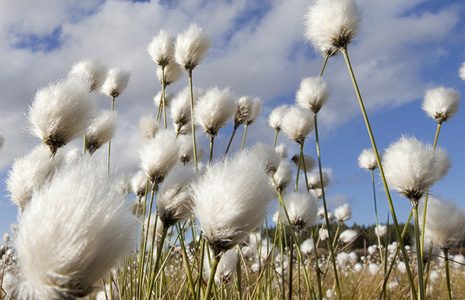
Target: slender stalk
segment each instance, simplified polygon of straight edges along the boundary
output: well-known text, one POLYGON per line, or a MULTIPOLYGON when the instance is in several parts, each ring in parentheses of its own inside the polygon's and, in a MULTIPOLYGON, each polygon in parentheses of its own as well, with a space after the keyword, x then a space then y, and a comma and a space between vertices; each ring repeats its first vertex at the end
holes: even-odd
POLYGON ((241 147, 241 151, 245 146, 246 140, 248 128, 248 124, 246 123, 244 126, 244 130, 242 140, 241 147))
MULTIPOLYGON (((107 168, 107 172, 109 175, 110 171, 110 167, 111 151, 111 146, 112 140, 110 139, 108 143, 108 151, 107 168)), ((111 111, 114 111, 115 109, 115 97, 112 97, 111 111)))
POLYGON ((204 299, 209 299, 214 281, 215 276, 219 261, 220 261, 221 255, 222 254, 214 254, 214 256, 212 262, 211 261, 210 275, 207 286, 206 293, 205 291, 204 299))
POLYGON ((215 137, 214 135, 210 135, 210 146, 209 161, 210 163, 213 159, 213 155, 214 141, 215 137))
MULTIPOLYGON (((321 271, 319 266, 318 257, 317 247, 317 243, 315 240, 315 236, 312 231, 312 239, 314 243, 314 247, 313 251, 315 256, 315 265, 318 287, 318 292, 319 298, 317 299, 322 300, 323 298, 322 286, 321 277, 321 271)), ((317 228, 316 226, 315 231, 316 233, 317 228)), ((311 264, 311 262, 309 262, 309 267, 311 264)))
POLYGON ((315 132, 316 146, 318 164, 320 180, 321 185, 323 205, 324 211, 324 216, 326 227, 328 231, 328 245, 330 253, 332 266, 333 268, 335 278, 337 295, 339 299, 342 299, 341 291, 340 287, 339 280, 336 263, 334 249, 331 241, 333 240, 330 225, 328 214, 328 210, 325 193, 323 173, 322 169, 321 154, 319 138, 318 127, 317 114, 315 114, 314 117, 315 132))
POLYGON ((192 131, 193 145, 194 163, 196 171, 198 171, 197 151, 196 142, 196 135, 194 117, 194 98, 193 94, 192 73, 192 69, 188 70, 188 80, 190 92, 190 97, 191 117, 191 127, 192 131))
POLYGON ((414 217, 414 232, 415 238, 417 263, 418 277, 418 283, 419 299, 425 299, 424 281, 423 276, 423 265, 421 252, 420 237, 420 233, 418 213, 418 201, 416 200, 411 200, 412 205, 412 209, 414 217))
POLYGON ((305 180, 307 192, 310 190, 307 173, 305 160, 304 151, 304 145, 305 141, 302 141, 302 143, 300 143, 300 155, 299 162, 302 164, 303 168, 303 169, 305 180))
POLYGON ((290 247, 289 262, 289 273, 288 292, 288 296, 289 300, 292 300, 293 292, 293 264, 294 246, 294 240, 291 234, 289 249, 290 247))
POLYGON ((274 147, 276 147, 278 138, 278 135, 280 131, 279 129, 275 129, 274 141, 273 146, 274 147))
POLYGON ((321 69, 320 72, 319 77, 322 77, 326 68, 327 64, 328 61, 330 56, 329 55, 325 55, 324 58, 323 64, 321 69))
POLYGON ((201 244, 200 247, 201 247, 200 258, 200 263, 198 267, 199 271, 198 272, 198 288, 196 296, 196 299, 200 299, 201 289, 202 291, 202 284, 203 268, 205 252, 205 240, 201 234, 200 236, 200 240, 199 240, 201 244))
POLYGON ((156 120, 158 124, 159 122, 161 117, 162 109, 162 105, 161 105, 163 98, 162 100, 163 95, 160 95, 160 99, 158 103, 157 113, 156 116, 156 120))
MULTIPOLYGON (((428 204, 429 192, 427 191, 425 195, 425 198, 423 210, 423 218, 424 222, 422 222, 421 239, 421 248, 422 252, 421 253, 423 254, 424 247, 425 229, 426 225, 427 209, 428 204)), ((433 143, 433 149, 436 150, 437 145, 440 132, 442 126, 442 122, 437 124, 435 135, 433 143)))
POLYGON ((411 272, 409 263, 409 259, 405 249, 398 222, 397 217, 394 206, 387 183, 384 172, 380 157, 368 117, 362 97, 355 76, 350 60, 347 48, 341 48, 340 51, 342 52, 349 74, 351 78, 352 82, 365 123, 367 130, 378 165, 383 183, 384 188, 390 209, 391 214, 396 232, 396 236, 401 249, 401 252, 404 260, 412 294, 416 299, 416 292, 412 273, 411 272))
POLYGON ((167 123, 166 106, 166 96, 165 91, 166 87, 165 82, 165 66, 161 66, 162 74, 162 107, 164 119, 164 128, 167 129, 167 123))
POLYGON ((446 280, 448 295, 448 299, 450 300, 452 299, 452 295, 450 277, 449 262, 448 251, 449 253, 448 248, 443 248, 444 255, 445 269, 446 276, 446 280))
MULTIPOLYGON (((242 300, 242 284, 241 260, 239 256, 239 259, 237 260, 236 269, 237 279, 238 295, 238 299, 241 300, 242 300)), ((237 255, 240 256, 240 250, 239 246, 237 246, 237 255)))
POLYGON ((300 170, 301 162, 301 157, 299 157, 298 165, 297 166, 297 170, 295 184, 295 191, 298 191, 299 185, 300 170))
POLYGON ((230 138, 224 155, 226 156, 229 151, 231 145, 236 132, 238 127, 237 125, 234 125, 233 130, 231 134, 231 137, 230 138))
MULTIPOLYGON (((151 292, 152 294, 153 287, 155 280, 155 273, 158 268, 158 267, 162 253, 164 243, 168 230, 169 229, 164 226, 163 225, 163 230, 156 251, 156 258, 155 263, 153 267, 153 274, 150 282, 147 296, 150 298, 151 292)), ((154 231, 153 235, 155 236, 156 235, 156 231, 154 231)), ((154 245, 153 243, 152 250, 153 252, 154 245)), ((155 241, 152 242, 155 243, 155 241)))
MULTIPOLYGON (((376 191, 375 183, 374 170, 370 170, 371 175, 372 187, 373 198, 375 214, 375 223, 376 227, 374 228, 378 228, 379 223, 378 216, 377 202, 376 191)), ((381 244, 381 239, 378 234, 376 234, 378 242, 378 247, 380 254, 381 261, 383 261, 383 258, 381 244)))
POLYGON ((176 225, 177 226, 178 234, 180 238, 180 243, 182 252, 183 262, 184 267, 187 277, 187 279, 192 296, 193 297, 195 297, 195 285, 193 280, 191 268, 190 269, 185 243, 183 231, 178 222, 176 225))

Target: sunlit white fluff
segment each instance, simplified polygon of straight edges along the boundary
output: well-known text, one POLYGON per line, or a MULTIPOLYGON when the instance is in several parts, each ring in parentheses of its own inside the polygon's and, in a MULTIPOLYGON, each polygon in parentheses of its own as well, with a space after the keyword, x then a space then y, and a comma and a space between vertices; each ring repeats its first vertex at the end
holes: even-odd
POLYGON ((352 215, 352 211, 351 208, 348 203, 344 203, 344 204, 335 208, 334 215, 335 217, 338 222, 342 223, 350 219, 352 215))
MULTIPOLYGON (((465 216, 464 211, 453 203, 442 201, 430 195, 428 200, 427 209, 425 229, 425 234, 428 238, 428 239, 441 248, 449 248, 464 238, 465 234, 465 216)), ((424 199, 421 199, 419 207, 419 211, 423 211, 424 199)), ((423 225, 423 215, 421 215, 419 222, 423 225)))
POLYGON ((368 254, 373 255, 378 251, 378 249, 377 245, 370 245, 370 247, 369 245, 367 249, 368 253, 368 254))
POLYGON ((311 189, 310 191, 315 197, 316 198, 319 200, 323 199, 322 198, 323 190, 320 188, 313 188, 315 189, 311 189))
POLYGON ((325 81, 320 77, 309 77, 303 79, 300 84, 300 86, 296 94, 296 100, 297 104, 303 108, 311 110, 316 115, 327 101, 329 97, 329 93, 325 81))
POLYGON ((321 241, 325 241, 329 237, 329 233, 327 229, 325 228, 320 228, 319 231, 319 238, 321 241))
POLYGON ((327 55, 331 55, 340 48, 345 48, 353 39, 357 32, 360 21, 360 12, 354 0, 317 0, 309 8, 305 18, 305 36, 313 45, 316 49, 327 55))
POLYGON ((313 225, 318 220, 317 215, 317 210, 318 210, 316 201, 312 195, 308 193, 300 193, 294 192, 285 196, 284 201, 285 206, 289 217, 289 222, 286 217, 283 208, 281 211, 281 217, 285 225, 290 223, 299 231, 303 230, 313 225))
POLYGON ((324 184, 322 184, 320 176, 319 171, 315 171, 309 174, 308 175, 308 184, 310 189, 320 189, 327 186, 330 183, 331 171, 330 169, 323 169, 322 171, 323 183, 324 184))
POLYGON ((106 78, 101 88, 101 92, 111 97, 115 98, 119 97, 126 88, 128 84, 130 76, 129 72, 124 71, 119 68, 112 68, 107 71, 106 78))
POLYGON ((131 179, 131 188, 132 192, 136 194, 138 197, 142 197, 146 195, 146 190, 151 192, 151 182, 147 180, 147 176, 145 172, 141 170, 139 170, 131 179))
POLYGON ((203 128, 205 132, 211 136, 216 136, 220 128, 224 126, 228 120, 233 115, 235 108, 235 102, 229 88, 219 90, 218 86, 208 90, 207 90, 205 94, 201 96, 197 104, 197 108, 195 117, 198 124, 203 128))
POLYGON ((370 170, 370 171, 376 169, 378 166, 376 158, 374 151, 370 148, 366 149, 363 149, 358 158, 358 163, 359 167, 363 169, 370 170))
POLYGON ((313 117, 309 111, 293 106, 287 109, 282 119, 281 128, 284 133, 292 140, 296 141, 298 143, 302 143, 308 135, 314 128, 313 117))
POLYGON ((390 187, 396 190, 411 200, 419 200, 422 196, 434 183, 442 178, 448 171, 450 164, 446 152, 439 148, 434 150, 432 146, 424 144, 415 138, 403 136, 397 141, 393 143, 388 147, 383 156, 383 165, 386 178, 390 187))
POLYGON ((284 116, 286 112, 289 107, 288 105, 282 105, 277 107, 272 110, 269 116, 268 122, 269 126, 278 131, 280 131, 281 130, 282 122, 284 116))
POLYGON ((177 63, 187 70, 193 70, 201 61, 205 55, 211 44, 211 41, 208 35, 203 28, 200 27, 196 24, 191 24, 187 30, 179 34, 176 39, 175 46, 175 59, 177 63))
MULTIPOLYGON (((160 91, 154 96, 153 100, 156 107, 158 107, 162 106, 162 91, 160 91)), ((165 93, 165 106, 170 106, 170 104, 174 96, 173 94, 169 93, 165 93)))
POLYGON ((430 89, 426 91, 422 105, 422 109, 427 113, 427 115, 437 121, 437 123, 441 123, 447 120, 455 115, 458 109, 459 101, 460 97, 458 93, 454 88, 440 87, 430 89))
POLYGON ((106 74, 107 70, 106 66, 99 62, 95 60, 91 59, 84 59, 73 65, 68 75, 69 78, 72 78, 85 81, 89 86, 89 91, 91 92, 99 89, 102 85, 105 79, 106 74))
POLYGON ((95 101, 88 92, 82 81, 71 79, 55 82, 41 89, 35 94, 34 99, 29 109, 28 117, 32 127, 32 133, 41 139, 44 144, 48 145, 52 153, 56 152, 58 148, 62 147, 75 137, 82 135, 89 124, 95 111, 95 101))
POLYGON ((290 183, 292 179, 291 177, 292 175, 292 171, 290 163, 282 159, 275 173, 272 175, 274 179, 275 187, 276 188, 281 191, 284 191, 290 183))
POLYGON ((295 154, 291 159, 291 160, 297 167, 299 164, 299 160, 300 162, 300 169, 309 172, 314 168, 315 164, 315 160, 311 157, 310 156, 305 154, 303 155, 304 157, 303 162, 300 158, 300 154, 295 154), (304 163, 305 165, 305 170, 304 167, 304 163))
POLYGON ((261 103, 259 99, 247 96, 243 96, 238 99, 235 110, 233 119, 234 121, 234 125, 237 127, 243 124, 249 124, 253 122, 258 115, 261 107, 261 103))
MULTIPOLYGON (((175 96, 172 101, 170 109, 171 116, 176 133, 181 134, 186 134, 191 132, 191 118, 190 95, 190 90, 186 87, 175 96)), ((202 95, 202 91, 198 89, 194 89, 193 92, 194 99, 194 103, 196 103, 201 95, 202 95)))
POLYGON ((160 83, 161 84, 162 84, 163 76, 164 74, 164 82, 165 86, 168 86, 173 83, 179 80, 179 79, 182 75, 182 69, 176 62, 172 61, 170 61, 163 71, 161 67, 157 67, 157 77, 160 83))
POLYGON ((379 270, 380 270, 380 266, 378 264, 374 263, 369 263, 368 266, 369 273, 373 276, 376 276, 374 275, 378 274, 379 270))
POLYGON ((158 193, 157 204, 157 208, 158 214, 165 227, 167 228, 179 221, 187 218, 191 214, 192 200, 192 194, 190 190, 190 185, 195 178, 195 171, 189 166, 178 165, 168 174, 163 182, 160 186, 158 193))
POLYGON ((34 190, 39 189, 49 180, 50 180, 58 167, 61 163, 63 158, 60 154, 53 157, 51 157, 48 149, 43 145, 39 145, 28 154, 20 158, 15 159, 6 182, 11 199, 21 210, 24 210, 30 199, 34 190))
POLYGON ((375 226, 374 231, 377 236, 381 238, 382 237, 386 235, 387 233, 387 226, 382 224, 379 224, 375 226))
POLYGON ((315 247, 313 239, 310 238, 305 240, 301 243, 300 248, 301 252, 308 256, 314 251, 315 247))
POLYGON ((275 151, 279 154, 282 159, 286 159, 288 155, 287 148, 287 146, 286 145, 281 143, 282 144, 278 144, 275 148, 275 151))
MULTIPOLYGON (((144 225, 147 229, 148 227, 147 232, 149 237, 155 237, 155 241, 161 238, 163 234, 164 228, 163 222, 161 220, 157 215, 153 213, 150 217, 150 221, 149 223, 149 218, 147 215, 144 225)), ((152 245, 152 238, 149 238, 149 245, 147 246, 151 247, 152 245)))
POLYGON ((341 252, 337 254, 336 258, 336 262, 339 268, 345 268, 348 263, 349 263, 350 259, 349 254, 346 252, 341 252))
POLYGON ((150 115, 145 115, 140 118, 139 123, 139 129, 140 133, 143 138, 148 140, 154 138, 157 133, 159 130, 159 126, 154 116, 150 115))
POLYGON ((69 167, 60 169, 50 184, 35 193, 28 208, 21 217, 16 245, 21 273, 21 280, 18 299, 73 299, 77 297, 84 297, 92 291, 95 285, 123 255, 127 255, 133 246, 136 224, 122 197, 114 188, 114 180, 108 177, 106 167, 85 155, 69 167))
MULTIPOLYGON (((180 162, 184 165, 188 163, 193 160, 194 155, 193 150, 193 143, 192 136, 190 135, 182 135, 177 137, 177 139, 179 146, 179 150, 180 156, 179 158, 180 162)), ((203 152, 202 148, 198 147, 197 150, 197 159, 201 161, 203 154, 203 152)))
POLYGON ((168 32, 164 30, 160 30, 158 34, 154 36, 152 40, 149 44, 147 50, 153 61, 158 65, 164 67, 169 63, 173 56, 174 52, 174 39, 168 32))
POLYGON ((254 158, 257 163, 261 164, 268 174, 274 174, 278 168, 281 161, 279 154, 275 150, 272 146, 262 143, 257 143, 250 148, 250 152, 254 158))
POLYGON ((179 146, 176 140, 176 137, 174 133, 168 130, 160 130, 156 136, 152 139, 147 141, 142 147, 139 153, 140 163, 141 168, 144 170, 152 183, 160 183, 178 161, 179 157, 179 146))
POLYGON ((86 147, 88 152, 92 154, 104 144, 113 138, 116 128, 117 114, 113 111, 101 111, 91 122, 91 123, 87 129, 85 135, 86 147))
MULTIPOLYGON (((237 264, 239 257, 236 249, 230 249, 223 254, 218 264, 217 270, 215 274, 215 284, 220 285, 223 283, 229 283, 236 270, 237 264)), ((204 272, 203 277, 204 275, 205 280, 208 280, 210 273, 210 266, 209 262, 212 258, 205 257, 204 262, 204 269, 203 267, 204 272)))
POLYGON ((199 221, 204 235, 215 254, 226 251, 245 239, 249 233, 257 228, 263 220, 266 214, 268 204, 274 193, 265 171, 248 151, 243 151, 232 158, 228 158, 206 167, 205 174, 193 186, 194 212, 199 221))
POLYGON ((358 235, 358 232, 355 230, 349 229, 345 229, 347 230, 342 231, 339 237, 339 240, 344 243, 350 243, 356 239, 358 235))

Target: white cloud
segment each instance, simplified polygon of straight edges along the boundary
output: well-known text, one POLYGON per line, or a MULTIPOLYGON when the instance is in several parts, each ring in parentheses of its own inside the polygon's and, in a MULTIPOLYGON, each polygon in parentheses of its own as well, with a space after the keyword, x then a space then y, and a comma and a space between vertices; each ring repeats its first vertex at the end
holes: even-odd
MULTIPOLYGON (((206 27, 213 39, 213 45, 204 63, 194 71, 194 83, 202 87, 214 85, 229 86, 239 95, 247 94, 260 96, 265 102, 265 114, 279 101, 294 102, 293 95, 302 77, 318 73, 322 60, 303 39, 303 16, 309 1, 303 0, 271 0, 259 15, 250 12, 260 8, 256 1, 181 1, 168 7, 155 2, 145 3, 134 3, 126 1, 73 1, 43 0, 32 9, 30 1, 1 1, 0 36, 4 42, 0 47, 0 61, 2 65, 0 76, 1 98, 0 125, 6 142, 0 156, 0 169, 5 169, 16 156, 28 150, 38 141, 28 135, 25 114, 36 89, 66 74, 71 65, 82 57, 94 57, 111 66, 120 66, 132 73, 128 88, 118 101, 117 106, 119 121, 117 135, 114 141, 114 165, 123 170, 136 169, 139 140, 137 126, 139 116, 154 111, 152 99, 159 87, 155 77, 155 67, 145 49, 152 38, 162 27, 175 34, 183 30, 194 21, 206 27), (61 27, 61 43, 58 48, 46 53, 14 48, 20 38, 36 34, 42 37, 61 27)), ((400 105, 418 98, 429 83, 422 76, 422 64, 441 54, 439 43, 452 31, 459 17, 457 10, 448 9, 435 12, 409 13, 420 1, 379 1, 359 0, 363 15, 362 29, 350 51, 361 88, 369 109, 373 110, 392 105, 400 105), (430 46, 428 53, 416 50, 430 46)), ((340 56, 330 60, 326 76, 332 91, 331 100, 321 113, 325 128, 333 128, 352 118, 358 109, 346 70, 340 56)), ((262 119, 251 127, 250 137, 270 141, 273 133, 262 119)), ((185 77, 170 90, 181 89, 186 83, 185 77)), ((101 95, 101 106, 107 108, 110 101, 101 95)), ((218 143, 228 138, 223 135, 218 143)))

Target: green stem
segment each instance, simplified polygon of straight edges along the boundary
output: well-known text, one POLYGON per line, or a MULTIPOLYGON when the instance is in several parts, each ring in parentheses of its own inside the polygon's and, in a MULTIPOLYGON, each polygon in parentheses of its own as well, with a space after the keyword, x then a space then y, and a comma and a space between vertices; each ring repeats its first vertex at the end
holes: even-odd
POLYGON ((213 159, 213 155, 214 143, 215 136, 214 135, 210 135, 210 146, 209 161, 210 163, 213 159))
POLYGON ((236 266, 237 281, 238 291, 238 299, 241 300, 242 300, 242 280, 241 264, 240 253, 240 249, 238 245, 237 247, 237 252, 238 258, 236 266))
POLYGON ((163 96, 161 93, 160 98, 160 99, 158 103, 156 118, 157 123, 159 123, 161 116, 162 108, 162 104, 161 104, 163 100, 163 96))
POLYGON ((195 297, 195 285, 193 280, 192 273, 191 269, 189 265, 189 261, 185 244, 183 229, 180 227, 179 223, 176 224, 177 228, 178 234, 180 238, 180 243, 182 252, 183 262, 183 263, 187 277, 187 279, 191 293, 193 298, 195 297))
POLYGON ((198 267, 198 288, 196 296, 196 299, 200 299, 200 296, 202 288, 202 284, 203 268, 205 253, 205 240, 202 235, 201 233, 200 236, 200 240, 199 240, 201 244, 200 247, 201 248, 200 255, 200 263, 198 267))
POLYGON ((245 147, 246 139, 248 129, 248 125, 247 122, 244 126, 244 130, 242 140, 241 146, 241 150, 245 147))
POLYGON ((322 77, 326 68, 327 64, 328 61, 330 56, 329 55, 325 55, 324 58, 323 65, 320 71, 319 77, 322 77))
MULTIPOLYGON (((321 277, 321 271, 319 265, 318 259, 319 259, 317 251, 317 243, 315 240, 315 236, 312 231, 312 239, 314 243, 314 247, 313 251, 315 256, 315 266, 318 286, 319 300, 322 300, 323 298, 322 286, 321 277)), ((315 231, 319 229, 316 226, 315 231)), ((311 262, 309 262, 309 267, 311 264, 311 262)))
POLYGON ((449 261, 448 252, 448 248, 443 248, 444 255, 445 269, 446 276, 446 280, 448 295, 448 299, 450 300, 452 299, 452 295, 450 278, 449 261))
POLYGON ((237 130, 238 126, 234 125, 233 130, 231 134, 231 137, 230 138, 224 155, 226 156, 229 151, 231 145, 234 137, 237 130))
POLYGON ((188 80, 190 92, 190 97, 191 117, 191 127, 192 131, 193 145, 194 163, 196 171, 198 171, 197 151, 196 142, 195 122, 194 119, 194 98, 193 94, 192 73, 192 69, 188 70, 188 80))
MULTIPOLYGON (((110 171, 110 167, 111 151, 111 146, 112 140, 110 139, 108 143, 108 153, 107 168, 107 172, 109 175, 110 171)), ((112 97, 111 111, 114 111, 115 109, 115 97, 112 97)))
MULTIPOLYGON (((154 272, 153 270, 151 281, 150 282, 147 296, 149 300, 150 298, 155 280, 155 275, 157 271, 161 256, 162 256, 162 251, 164 243, 168 231, 168 227, 167 229, 163 224, 163 230, 156 251, 156 258, 155 263, 153 267, 154 272)), ((156 240, 152 239, 153 242, 152 247, 152 252, 153 250, 155 241, 156 240)), ((156 231, 154 231, 153 236, 156 236, 156 231)))
POLYGON ((416 200, 411 200, 412 205, 412 209, 414 217, 414 230, 416 249, 418 280, 419 299, 425 299, 424 283, 423 274, 423 265, 421 252, 420 237, 420 233, 418 213, 418 201, 416 200))
POLYGON ((221 254, 214 254, 214 256, 212 262, 211 261, 210 275, 207 286, 206 293, 205 291, 204 299, 210 299, 210 296, 213 285, 216 272, 221 256, 221 254))
POLYGON ((165 67, 163 66, 161 67, 162 73, 162 108, 164 116, 164 128, 167 129, 167 120, 166 109, 166 105, 165 82, 165 67))
POLYGON ((274 141, 273 146, 274 147, 276 147, 278 138, 279 131, 280 131, 279 129, 275 129, 274 141))
MULTIPOLYGON (((376 189, 375 184, 374 169, 370 170, 371 175, 372 187, 373 198, 375 214, 375 228, 378 228, 379 223, 378 214, 377 204, 376 189)), ((380 254, 381 261, 384 261, 382 253, 381 240, 380 236, 377 234, 376 234, 378 242, 378 247, 380 254)))
POLYGON ((409 263, 409 259, 405 249, 399 226, 397 217, 394 206, 384 172, 380 157, 368 117, 362 97, 351 64, 347 48, 341 48, 340 50, 342 53, 356 94, 361 111, 372 146, 373 150, 375 154, 387 199, 390 209, 391 215, 393 219, 397 239, 400 246, 404 262, 406 264, 406 268, 412 294, 416 299, 416 292, 412 273, 411 272, 409 263))
POLYGON ((293 264, 294 246, 294 240, 291 234, 289 249, 290 247, 289 262, 289 273, 288 292, 288 296, 289 300, 292 300, 293 292, 293 264))
POLYGON ((322 168, 321 155, 317 118, 317 114, 315 114, 314 117, 315 132, 316 146, 317 157, 321 187, 324 212, 324 216, 326 227, 328 231, 328 246, 330 251, 331 261, 334 273, 336 284, 337 298, 342 299, 341 291, 340 287, 339 280, 336 263, 334 249, 331 241, 333 240, 330 225, 328 214, 328 210, 325 193, 325 187, 322 168))
MULTIPOLYGON (((429 194, 428 190, 425 195, 424 205, 423 210, 423 218, 421 236, 421 248, 422 252, 421 253, 423 254, 424 247, 425 231, 426 226, 427 210, 429 194)), ((436 149, 440 132, 442 126, 442 122, 437 124, 434 140, 433 145, 434 152, 436 149)))
POLYGON ((302 143, 300 143, 300 154, 299 163, 301 163, 303 167, 303 169, 305 180, 307 192, 309 192, 310 189, 308 181, 308 178, 306 166, 304 152, 304 145, 305 141, 302 141, 302 143))

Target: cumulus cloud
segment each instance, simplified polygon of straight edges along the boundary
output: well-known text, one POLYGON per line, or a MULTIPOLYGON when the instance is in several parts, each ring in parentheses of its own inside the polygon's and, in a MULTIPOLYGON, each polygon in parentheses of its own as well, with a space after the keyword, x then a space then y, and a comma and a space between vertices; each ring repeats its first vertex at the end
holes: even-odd
MULTIPOLYGON (((185 30, 192 21, 206 28, 212 37, 212 47, 205 60, 195 71, 194 84, 205 89, 214 85, 230 86, 237 95, 252 95, 261 97, 265 101, 263 112, 268 114, 272 107, 283 102, 294 103, 294 94, 302 78, 318 74, 322 59, 303 38, 303 17, 308 5, 308 0, 273 0, 265 4, 260 1, 200 1, 148 2, 75 0, 71 1, 44 0, 32 10, 28 0, 1 1, 0 37, 5 42, 0 45, 1 74, 0 125, 6 141, 0 159, 0 170, 5 170, 15 157, 31 149, 38 141, 28 134, 25 114, 35 92, 39 87, 66 75, 73 63, 85 57, 97 58, 109 66, 120 67, 131 72, 131 81, 125 93, 117 100, 118 124, 114 141, 114 166, 124 171, 137 169, 137 150, 140 143, 137 126, 140 116, 155 111, 151 100, 160 87, 155 74, 156 69, 145 48, 156 33, 163 28, 174 34, 185 30)), ((415 12, 415 7, 425 0, 405 1, 401 0, 385 1, 359 0, 363 18, 360 33, 349 50, 369 109, 373 111, 386 106, 401 105, 420 97, 429 84, 422 75, 422 63, 439 55, 439 43, 454 30, 459 18, 459 11, 451 9, 440 9, 433 11, 415 12), (414 51, 423 47, 430 47, 429 53, 414 51)), ((330 100, 320 114, 325 129, 332 129, 351 119, 358 109, 341 56, 330 59, 325 77, 332 91, 330 100)), ((252 127, 249 138, 270 136, 269 143, 273 134, 261 117, 252 127)), ((169 87, 170 92, 180 90, 187 84, 185 75, 179 82, 169 87)), ((108 109, 111 101, 99 95, 100 107, 108 109)), ((219 136, 221 142, 228 137, 219 136)))

